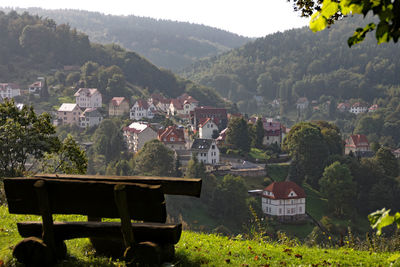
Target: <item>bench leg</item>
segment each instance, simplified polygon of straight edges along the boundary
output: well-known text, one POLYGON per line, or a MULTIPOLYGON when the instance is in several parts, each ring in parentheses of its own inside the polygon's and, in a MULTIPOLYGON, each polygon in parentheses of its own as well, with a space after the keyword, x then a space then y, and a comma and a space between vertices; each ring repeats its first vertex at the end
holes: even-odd
POLYGON ((30 237, 23 240, 16 245, 13 251, 13 255, 17 260, 19 262, 23 263, 27 266, 53 266, 56 262, 56 258, 53 252, 41 239, 34 237, 30 237))
POLYGON ((161 257, 161 250, 160 246, 152 242, 142 242, 135 245, 134 248, 128 247, 125 251, 124 255, 126 262, 128 266, 160 266, 162 262, 161 257))

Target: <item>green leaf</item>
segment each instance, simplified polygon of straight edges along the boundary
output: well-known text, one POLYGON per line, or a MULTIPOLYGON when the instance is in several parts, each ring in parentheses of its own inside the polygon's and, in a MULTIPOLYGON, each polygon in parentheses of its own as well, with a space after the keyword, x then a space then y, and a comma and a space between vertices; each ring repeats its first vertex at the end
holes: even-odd
POLYGON ((374 23, 371 23, 369 24, 363 28, 357 28, 353 36, 348 39, 348 43, 349 47, 350 47, 355 44, 362 42, 364 40, 367 33, 374 30, 376 26, 374 23))
POLYGON ((320 14, 322 13, 318 11, 311 16, 310 25, 310 29, 314 32, 320 31, 325 29, 328 24, 327 19, 320 14))
POLYGON ((380 235, 381 233, 382 228, 390 225, 394 223, 396 221, 395 220, 394 216, 390 216, 389 214, 390 210, 391 209, 387 210, 385 208, 381 210, 379 210, 367 216, 373 229, 377 229, 377 235, 380 235))
POLYGON ((330 0, 324 0, 323 5, 321 11, 321 15, 325 17, 325 18, 329 18, 335 14, 339 11, 339 4, 330 0))
POLYGON ((400 257, 400 254, 395 254, 390 257, 388 259, 389 262, 393 262, 397 261, 400 257))
POLYGON ((376 32, 376 37, 378 41, 378 44, 382 44, 381 43, 390 41, 389 31, 389 27, 388 23, 381 21, 378 25, 376 32))

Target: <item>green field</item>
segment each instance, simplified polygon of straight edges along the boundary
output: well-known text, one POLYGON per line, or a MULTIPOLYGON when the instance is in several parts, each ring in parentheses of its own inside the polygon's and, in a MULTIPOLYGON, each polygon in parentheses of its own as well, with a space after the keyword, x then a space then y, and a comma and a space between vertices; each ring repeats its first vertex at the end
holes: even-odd
MULTIPOLYGON (((224 237, 212 234, 206 234, 184 231, 180 240, 176 247, 176 256, 174 262, 164 266, 290 266, 389 266, 398 254, 390 253, 376 253, 372 251, 357 251, 349 248, 331 249, 322 249, 297 245, 281 244, 258 239, 254 240, 246 240, 239 236, 232 238, 224 237)), ((0 219, 1 223, 0 234, 0 265, 11 266, 21 266, 12 257, 12 249, 15 244, 22 239, 17 232, 16 221, 35 220, 40 218, 35 216, 9 215, 6 206, 0 206, 0 219)), ((125 262, 95 255, 95 251, 91 247, 88 239, 74 239, 66 242, 69 254, 67 259, 56 266, 125 266, 125 262)), ((85 220, 84 216, 55 216, 57 220, 85 220)), ((392 266, 398 266, 397 262, 392 266)))

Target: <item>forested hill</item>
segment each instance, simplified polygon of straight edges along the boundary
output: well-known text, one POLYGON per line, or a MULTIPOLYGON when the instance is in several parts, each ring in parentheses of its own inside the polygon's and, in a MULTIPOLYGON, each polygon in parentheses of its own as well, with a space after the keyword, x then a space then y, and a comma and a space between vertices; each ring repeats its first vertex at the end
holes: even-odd
MULTIPOLYGON (((36 77, 53 73, 57 71, 61 72, 60 77, 69 73, 63 73, 64 67, 73 65, 81 67, 76 76, 72 75, 71 79, 77 78, 84 81, 86 87, 97 87, 108 98, 114 96, 125 96, 129 97, 146 93, 159 92, 168 97, 175 97, 186 91, 203 103, 209 105, 223 105, 224 101, 212 89, 199 86, 189 81, 180 78, 168 71, 160 69, 136 53, 128 51, 117 45, 102 45, 90 42, 88 36, 75 30, 64 24, 57 25, 52 19, 45 19, 25 13, 20 15, 15 12, 5 13, 0 11, 0 82, 16 82, 24 85, 32 83, 36 77)), ((66 82, 65 77, 59 79, 62 84, 66 82)))
POLYGON ((315 34, 307 28, 297 29, 273 34, 257 40, 219 56, 198 62, 183 72, 183 76, 207 86, 214 87, 224 96, 239 103, 239 107, 243 110, 257 106, 253 103, 247 101, 255 95, 263 96, 268 102, 276 98, 281 98, 281 102, 291 105, 300 97, 306 96, 311 100, 318 100, 321 95, 331 95, 338 99, 361 98, 368 101, 384 96, 392 86, 398 87, 400 80, 400 45, 386 44, 377 45, 373 34, 364 42, 349 48, 347 44, 347 38, 351 36, 357 27, 364 27, 370 20, 365 20, 353 18, 346 18, 326 30, 315 34))
POLYGON ((236 47, 240 47, 251 39, 219 29, 197 24, 188 23, 166 20, 158 20, 150 18, 134 16, 118 16, 106 15, 96 12, 72 10, 48 10, 37 8, 31 8, 27 9, 15 9, 19 13, 26 11, 32 14, 36 14, 53 19, 59 24, 66 23, 89 35, 91 41, 105 44, 110 43, 115 43, 119 44, 125 48, 136 52, 147 58, 157 66, 175 70, 188 66, 195 61, 202 58, 213 56, 236 47))

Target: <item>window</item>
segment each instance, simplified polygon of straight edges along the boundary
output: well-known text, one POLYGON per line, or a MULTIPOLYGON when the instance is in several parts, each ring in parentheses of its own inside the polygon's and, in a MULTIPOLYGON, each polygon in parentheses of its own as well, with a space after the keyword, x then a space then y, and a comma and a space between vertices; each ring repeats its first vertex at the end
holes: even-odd
POLYGON ((279 209, 279 214, 283 213, 282 212, 282 209, 280 207, 279 209))
POLYGON ((66 112, 64 112, 64 115, 66 115, 66 112))
POLYGON ((212 149, 215 149, 215 145, 212 145, 212 149))
POLYGON ((299 212, 302 212, 302 207, 300 205, 299 210, 299 212))
POLYGON ((287 214, 290 214, 290 209, 287 209, 287 214))

